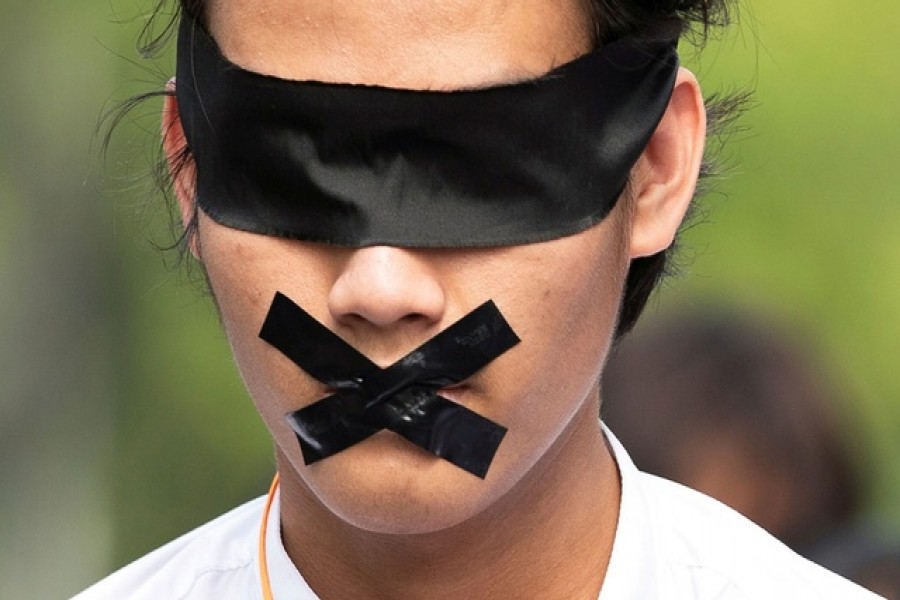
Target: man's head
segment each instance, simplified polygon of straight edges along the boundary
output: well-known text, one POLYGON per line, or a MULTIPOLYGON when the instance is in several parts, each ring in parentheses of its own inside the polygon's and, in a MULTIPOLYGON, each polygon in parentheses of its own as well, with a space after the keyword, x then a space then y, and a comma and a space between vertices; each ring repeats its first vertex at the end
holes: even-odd
MULTIPOLYGON (((174 187, 184 222, 196 228, 190 249, 204 265, 242 376, 276 443, 281 469, 295 476, 302 503, 326 508, 329 515, 368 530, 411 534, 451 527, 499 503, 510 490, 526 488, 564 468, 577 470, 602 440, 597 421, 600 372, 616 329, 623 327, 620 307, 627 278, 632 280, 636 262, 665 255, 693 197, 703 154, 705 115, 700 90, 691 72, 678 71, 668 108, 632 172, 627 192, 602 221, 584 231, 545 242, 487 248, 427 249, 383 245, 349 248, 246 232, 225 226, 196 209, 196 171, 186 150, 177 101, 169 96, 164 113, 164 147, 173 167, 174 187), (275 292, 284 294, 383 368, 489 299, 495 302, 523 342, 470 378, 442 394, 510 429, 484 482, 384 431, 313 467, 306 467, 284 415, 325 397, 330 391, 259 339, 258 332, 275 292)), ((413 90, 479 88, 537 77, 590 51, 598 43, 701 9, 692 5, 665 6, 582 2, 471 0, 438 3, 413 0, 338 3, 315 0, 222 0, 187 4, 183 7, 204 24, 229 60, 249 70, 284 79, 372 85, 413 90)), ((640 311, 630 305, 621 311, 629 321, 640 311)), ((548 119, 566 119, 548 107, 548 119)))

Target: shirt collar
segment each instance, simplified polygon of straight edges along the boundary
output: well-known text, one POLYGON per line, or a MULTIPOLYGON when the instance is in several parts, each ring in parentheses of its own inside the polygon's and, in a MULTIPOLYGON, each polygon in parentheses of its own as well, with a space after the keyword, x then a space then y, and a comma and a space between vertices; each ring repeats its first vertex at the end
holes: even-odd
POLYGON ((640 484, 641 474, 620 442, 604 424, 603 430, 618 467, 621 484, 620 510, 611 557, 600 595, 598 600, 611 600, 623 598, 660 598, 658 570, 660 563, 655 554, 657 546, 654 541, 651 511, 640 484))

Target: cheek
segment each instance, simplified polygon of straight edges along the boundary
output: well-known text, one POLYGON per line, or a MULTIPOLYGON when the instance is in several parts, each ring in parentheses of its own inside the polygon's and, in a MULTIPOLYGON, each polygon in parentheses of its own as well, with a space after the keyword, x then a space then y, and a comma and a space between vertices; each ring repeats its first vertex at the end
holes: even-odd
POLYGON ((525 463, 536 460, 576 418, 597 420, 599 408, 591 410, 599 401, 596 388, 616 322, 627 262, 620 238, 603 231, 590 231, 581 238, 547 245, 522 290, 510 298, 508 318, 523 342, 498 364, 497 375, 489 374, 497 396, 507 398, 503 411, 502 421, 509 429, 507 455, 525 457, 525 463))
POLYGON ((204 263, 226 335, 243 381, 259 412, 271 430, 291 440, 292 434, 282 418, 289 410, 321 392, 319 384, 300 370, 277 350, 260 339, 259 332, 276 291, 281 291, 294 297, 309 296, 301 299, 308 304, 316 289, 326 284, 318 281, 330 271, 322 266, 316 271, 306 266, 313 261, 286 261, 285 242, 223 228, 205 218, 200 231, 204 263))
POLYGON ((530 289, 519 295, 517 304, 522 306, 523 339, 531 362, 537 362, 542 373, 558 382, 567 374, 598 371, 605 356, 617 317, 627 264, 624 250, 610 222, 610 227, 599 227, 572 238, 563 239, 557 249, 555 245, 548 248, 549 259, 529 279, 530 289))
POLYGON ((513 376, 519 383, 523 400, 519 407, 522 431, 527 436, 556 436, 580 408, 596 385, 609 344, 609 334, 615 321, 617 298, 597 292, 588 296, 579 292, 548 303, 553 312, 545 311, 544 318, 523 333, 522 355, 515 366, 513 376))

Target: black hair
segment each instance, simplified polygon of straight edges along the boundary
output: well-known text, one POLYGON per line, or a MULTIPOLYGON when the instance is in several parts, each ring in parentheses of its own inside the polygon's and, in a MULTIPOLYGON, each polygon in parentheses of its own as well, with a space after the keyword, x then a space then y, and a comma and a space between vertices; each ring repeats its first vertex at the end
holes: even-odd
MULTIPOLYGON (((591 18, 593 43, 598 47, 623 36, 675 26, 679 27, 683 37, 698 46, 703 46, 712 28, 730 24, 734 0, 582 0, 591 18)), ((643 311, 651 294, 665 275, 673 271, 672 257, 678 245, 677 240, 667 249, 655 255, 633 259, 630 264, 623 293, 615 335, 617 339, 630 331, 643 311)), ((138 39, 139 51, 144 58, 152 58, 158 55, 174 35, 182 12, 201 22, 206 22, 208 4, 207 0, 178 0, 174 10, 168 10, 170 0, 158 0, 138 39)), ((707 97, 707 138, 721 138, 743 111, 749 98, 749 93, 707 97)), ((172 221, 178 221, 178 212, 171 196, 171 181, 180 168, 191 162, 190 151, 186 146, 168 169, 163 153, 153 170, 154 177, 167 201, 172 221)), ((109 141, 111 133, 127 112, 147 99, 172 94, 169 90, 160 90, 132 97, 110 114, 105 146, 109 141)), ((708 180, 719 173, 715 158, 721 145, 709 144, 701 169, 696 196, 708 192, 708 180)), ((196 211, 194 218, 186 224, 169 249, 178 249, 181 258, 196 232, 196 211)), ((695 212, 693 206, 688 217, 695 212)))

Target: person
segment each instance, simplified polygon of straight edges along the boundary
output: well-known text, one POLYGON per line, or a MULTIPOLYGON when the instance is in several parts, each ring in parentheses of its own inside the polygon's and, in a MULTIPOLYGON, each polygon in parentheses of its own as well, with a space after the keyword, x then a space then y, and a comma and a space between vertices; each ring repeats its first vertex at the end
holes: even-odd
POLYGON ((615 349, 603 376, 603 421, 615 432, 641 470, 690 486, 736 509, 803 555, 827 533, 845 526, 861 511, 862 483, 846 427, 839 427, 837 386, 797 334, 766 319, 723 307, 700 306, 675 312, 632 335, 615 349))
POLYGON ((801 558, 733 511, 686 488, 640 473, 612 433, 599 421, 601 371, 613 339, 630 328, 664 267, 665 257, 697 187, 708 121, 695 75, 677 65, 676 42, 692 23, 711 25, 727 8, 716 0, 457 1, 184 0, 179 18, 177 71, 163 108, 163 144, 190 251, 202 265, 245 385, 273 439, 278 469, 271 491, 136 561, 79 595, 79 600, 103 598, 869 598, 869 593, 801 558))
POLYGON ((731 308, 700 305, 667 314, 628 338, 615 349, 603 374, 603 421, 613 429, 640 469, 701 491, 742 513, 800 554, 888 598, 900 597, 900 562, 900 541, 887 525, 863 516, 861 467, 850 445, 852 428, 842 425, 837 403, 839 386, 801 334, 770 320, 731 308))

